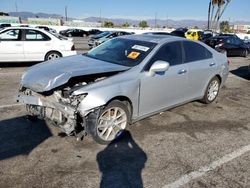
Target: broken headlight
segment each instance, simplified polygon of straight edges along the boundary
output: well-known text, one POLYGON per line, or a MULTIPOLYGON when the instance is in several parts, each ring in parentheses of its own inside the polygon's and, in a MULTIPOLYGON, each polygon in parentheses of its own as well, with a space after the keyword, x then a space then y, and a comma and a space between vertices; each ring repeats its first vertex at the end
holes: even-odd
POLYGON ((87 95, 87 93, 79 95, 74 95, 70 96, 70 101, 72 102, 70 102, 72 106, 78 106, 78 105, 87 95))

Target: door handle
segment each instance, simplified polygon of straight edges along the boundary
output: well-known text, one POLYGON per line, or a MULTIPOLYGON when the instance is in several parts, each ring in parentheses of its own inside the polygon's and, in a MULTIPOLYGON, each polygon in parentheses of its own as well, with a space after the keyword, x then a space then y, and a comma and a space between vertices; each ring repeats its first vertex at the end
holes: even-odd
POLYGON ((214 66, 216 64, 213 62, 208 65, 210 66, 214 66))
POLYGON ((178 74, 184 74, 188 71, 184 69, 183 69, 181 70, 179 70, 178 74))

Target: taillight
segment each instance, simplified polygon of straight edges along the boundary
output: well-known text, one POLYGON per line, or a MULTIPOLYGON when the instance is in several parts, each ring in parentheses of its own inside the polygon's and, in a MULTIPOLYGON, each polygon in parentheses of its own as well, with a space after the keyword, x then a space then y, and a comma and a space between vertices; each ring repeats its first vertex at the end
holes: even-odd
POLYGON ((220 40, 217 45, 220 46, 224 45, 224 44, 223 40, 220 40))
POLYGON ((72 44, 71 51, 75 51, 75 46, 73 45, 72 44))

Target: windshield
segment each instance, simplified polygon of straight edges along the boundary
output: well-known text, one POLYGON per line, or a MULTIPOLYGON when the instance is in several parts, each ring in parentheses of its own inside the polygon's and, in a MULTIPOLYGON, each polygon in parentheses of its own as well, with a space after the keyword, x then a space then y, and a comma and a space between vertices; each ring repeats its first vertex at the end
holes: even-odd
POLYGON ((106 31, 104 32, 103 32, 97 35, 93 36, 95 38, 101 38, 110 34, 112 32, 106 31))
POLYGON ((92 58, 120 65, 132 67, 137 65, 142 62, 145 58, 152 50, 156 45, 156 43, 142 41, 119 38, 116 38, 118 39, 113 39, 108 41, 97 47, 91 50, 86 54, 85 55, 92 58))

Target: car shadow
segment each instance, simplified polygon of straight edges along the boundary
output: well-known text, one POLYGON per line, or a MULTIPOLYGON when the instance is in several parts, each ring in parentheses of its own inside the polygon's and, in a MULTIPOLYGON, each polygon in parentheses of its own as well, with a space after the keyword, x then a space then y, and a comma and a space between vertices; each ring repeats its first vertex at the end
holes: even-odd
POLYGON ((144 167, 147 160, 147 156, 145 152, 137 145, 129 131, 125 131, 120 139, 111 143, 102 151, 97 154, 97 160, 99 168, 102 174, 102 177, 100 185, 101 188, 112 187, 122 188, 125 187, 131 187, 142 188, 143 184, 141 174, 142 170, 144 167))
POLYGON ((237 69, 230 71, 230 72, 236 76, 240 77, 247 80, 250 80, 250 73, 248 69, 248 66, 244 66, 240 67, 237 69))
POLYGON ((25 116, 21 116, 23 117, 18 117, 11 119, 0 121, 0 160, 2 160, 17 156, 18 155, 27 155, 35 148, 45 140, 51 136, 53 136, 52 135, 45 122, 40 120, 36 120, 35 122, 31 122, 25 118, 27 117, 25 116))

